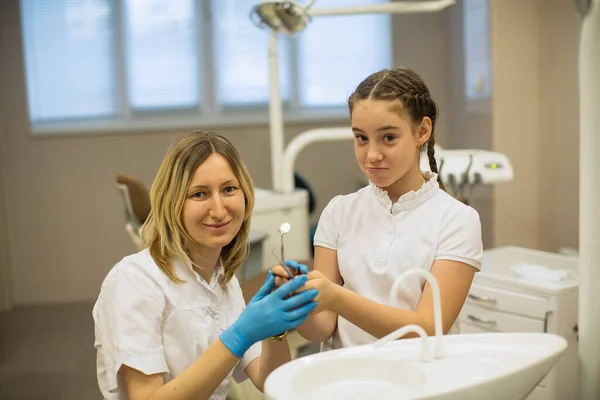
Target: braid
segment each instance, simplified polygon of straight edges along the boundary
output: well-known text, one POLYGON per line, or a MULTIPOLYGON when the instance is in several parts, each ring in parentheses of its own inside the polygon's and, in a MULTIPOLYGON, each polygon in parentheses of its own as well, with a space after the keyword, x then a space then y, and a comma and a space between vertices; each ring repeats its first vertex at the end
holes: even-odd
POLYGON ((435 151, 434 147, 435 145, 435 141, 432 137, 427 143, 427 154, 431 171, 437 174, 438 172, 437 163, 435 157, 435 151))
POLYGON ((429 117, 432 121, 432 128, 430 136, 426 143, 427 149, 427 155, 430 169, 433 173, 438 174, 438 182, 441 188, 445 191, 445 188, 439 176, 439 172, 437 162, 435 158, 435 124, 438 113, 437 105, 428 92, 413 95, 415 110, 420 110, 420 117, 429 117))
POLYGON ((427 143, 427 156, 429 161, 429 165, 432 172, 438 174, 438 184, 442 190, 446 191, 445 187, 441 179, 438 168, 436 159, 435 158, 435 148, 434 150, 435 143, 435 139, 433 129, 432 130, 430 138, 427 143))
POLYGON ((432 128, 430 136, 426 144, 427 146, 427 155, 429 163, 430 169, 433 173, 438 174, 438 183, 441 189, 445 191, 445 187, 439 175, 439 172, 437 162, 435 158, 435 124, 437 117, 438 113, 438 109, 437 105, 433 99, 428 95, 424 97, 426 97, 427 103, 424 108, 426 110, 425 115, 430 117, 432 121, 432 128))

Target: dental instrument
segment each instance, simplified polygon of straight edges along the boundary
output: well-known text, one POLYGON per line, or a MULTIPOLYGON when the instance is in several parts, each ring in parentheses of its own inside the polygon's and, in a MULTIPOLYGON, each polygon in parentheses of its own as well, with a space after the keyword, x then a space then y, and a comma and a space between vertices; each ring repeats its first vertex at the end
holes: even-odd
MULTIPOLYGON (((511 181, 514 176, 512 164, 506 155, 497 152, 475 149, 444 149, 436 144, 435 149, 435 155, 438 165, 438 173, 439 179, 445 186, 447 191, 465 204, 470 204, 474 188, 479 185, 493 184, 511 181)), ((426 172, 430 170, 427 157, 421 156, 420 169, 426 172)))
POLYGON ((279 226, 280 240, 280 263, 283 268, 290 277, 290 279, 293 279, 294 277, 293 273, 290 270, 286 265, 285 263, 284 250, 284 235, 290 232, 291 228, 291 226, 288 222, 284 222, 279 226))
POLYGON ((291 226, 288 222, 284 222, 280 225, 278 230, 280 234, 280 253, 279 258, 275 253, 277 249, 273 249, 272 254, 278 262, 286 272, 290 278, 290 279, 294 279, 295 275, 291 272, 290 268, 286 265, 285 261, 284 248, 284 241, 283 236, 291 231, 291 226))

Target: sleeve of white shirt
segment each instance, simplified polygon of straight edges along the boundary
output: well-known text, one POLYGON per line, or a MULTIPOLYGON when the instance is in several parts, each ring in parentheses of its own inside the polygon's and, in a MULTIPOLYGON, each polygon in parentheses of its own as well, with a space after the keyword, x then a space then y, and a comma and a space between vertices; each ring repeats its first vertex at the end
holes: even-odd
POLYGON ((250 363, 256 359, 260 357, 262 349, 262 343, 259 341, 251 346, 246 352, 233 371, 233 377, 238 384, 246 380, 248 377, 245 370, 250 363))
POLYGON ((336 196, 330 201, 321 213, 313 241, 314 246, 319 246, 338 251, 340 226, 340 218, 343 212, 340 201, 343 196, 336 196))
MULTIPOLYGON (((260 341, 255 343, 249 348, 233 370, 233 377, 236 382, 240 383, 246 380, 248 377, 245 370, 249 364, 260 356, 262 351, 262 344, 260 341)), ((233 300, 235 303, 240 305, 240 314, 245 308, 245 301, 237 278, 234 276, 231 283, 233 300)))
POLYGON ((464 206, 459 208, 454 212, 450 213, 443 219, 435 260, 452 260, 468 264, 480 271, 483 253, 481 226, 479 215, 473 208, 464 206))
POLYGON ((168 367, 165 360, 163 352, 161 329, 163 311, 165 307, 165 297, 157 284, 140 269, 130 265, 121 265, 107 277, 102 287, 98 306, 95 310, 94 315, 96 326, 97 344, 102 347, 107 378, 110 393, 118 390, 118 371, 122 365, 126 365, 147 375, 168 372, 168 367))

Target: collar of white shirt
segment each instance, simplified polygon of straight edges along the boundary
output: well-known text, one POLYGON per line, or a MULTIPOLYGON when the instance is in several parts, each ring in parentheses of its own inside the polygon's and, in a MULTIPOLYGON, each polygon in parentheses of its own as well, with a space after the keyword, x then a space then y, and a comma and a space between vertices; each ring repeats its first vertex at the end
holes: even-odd
POLYGON ((411 191, 402 195, 393 205, 387 192, 369 181, 369 185, 372 189, 378 202, 388 210, 391 210, 392 214, 395 214, 400 211, 415 208, 434 196, 439 191, 439 185, 437 181, 438 175, 429 171, 423 171, 423 176, 426 181, 417 191, 411 191))
POLYGON ((214 291, 215 287, 220 284, 220 280, 224 273, 225 272, 220 260, 214 269, 211 278, 210 282, 207 282, 189 265, 180 260, 176 260, 174 264, 176 274, 182 279, 186 280, 188 279, 192 279, 198 282, 210 291, 214 291))

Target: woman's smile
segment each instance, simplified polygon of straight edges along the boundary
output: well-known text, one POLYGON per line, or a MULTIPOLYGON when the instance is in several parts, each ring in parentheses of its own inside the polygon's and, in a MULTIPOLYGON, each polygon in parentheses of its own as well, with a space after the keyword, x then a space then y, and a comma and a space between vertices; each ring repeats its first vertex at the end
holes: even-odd
POLYGON ((226 222, 213 224, 202 224, 205 226, 211 231, 214 232, 220 232, 225 231, 228 227, 231 221, 226 222))

